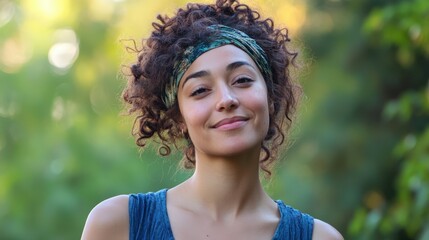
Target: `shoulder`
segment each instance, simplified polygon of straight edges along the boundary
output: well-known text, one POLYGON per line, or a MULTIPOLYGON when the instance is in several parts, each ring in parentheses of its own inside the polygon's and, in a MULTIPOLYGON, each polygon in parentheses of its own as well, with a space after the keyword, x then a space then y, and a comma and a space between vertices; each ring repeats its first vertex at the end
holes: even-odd
POLYGON ((105 239, 109 239, 113 240, 120 239, 128 239, 129 235, 129 220, 128 205, 129 195, 118 195, 120 196, 113 197, 103 201, 93 208, 88 217, 86 221, 81 240, 92 239, 90 240, 105 239))
POLYGON ((327 223, 317 219, 314 219, 313 238, 315 240, 344 240, 343 236, 333 227, 327 223))

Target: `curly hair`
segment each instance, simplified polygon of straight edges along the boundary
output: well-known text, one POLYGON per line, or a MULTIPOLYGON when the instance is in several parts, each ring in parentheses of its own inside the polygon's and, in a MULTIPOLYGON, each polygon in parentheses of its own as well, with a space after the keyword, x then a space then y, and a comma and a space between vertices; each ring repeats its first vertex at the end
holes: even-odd
POLYGON ((142 49, 138 51, 138 60, 129 67, 130 72, 127 85, 123 92, 122 97, 128 107, 128 112, 136 114, 133 129, 133 134, 136 138, 136 144, 141 147, 146 146, 146 140, 153 138, 161 145, 157 152, 163 156, 170 155, 172 146, 183 151, 185 156, 182 161, 185 168, 195 168, 195 148, 188 134, 181 131, 182 120, 177 101, 171 107, 167 107, 162 99, 166 87, 169 82, 175 61, 188 47, 196 44, 202 39, 208 37, 210 33, 206 28, 211 25, 220 24, 237 29, 252 37, 265 52, 271 67, 273 80, 271 84, 266 86, 270 90, 268 94, 268 101, 270 105, 269 118, 269 130, 262 144, 260 160, 260 168, 269 175, 272 174, 269 167, 275 159, 279 148, 284 142, 287 131, 290 127, 299 96, 299 85, 291 81, 290 66, 298 54, 289 50, 286 46, 290 40, 287 29, 276 29, 272 18, 262 19, 259 13, 245 4, 241 4, 235 0, 217 0, 215 4, 189 4, 184 8, 178 9, 176 14, 172 17, 157 15, 158 21, 151 23, 154 29, 149 38, 144 39, 142 49), (180 142, 184 143, 181 147, 180 142))

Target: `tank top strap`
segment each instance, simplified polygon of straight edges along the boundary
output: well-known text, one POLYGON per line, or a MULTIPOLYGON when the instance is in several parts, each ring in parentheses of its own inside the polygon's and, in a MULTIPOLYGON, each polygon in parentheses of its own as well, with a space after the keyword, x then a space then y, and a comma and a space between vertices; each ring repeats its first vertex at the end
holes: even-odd
POLYGON ((164 189, 157 192, 153 192, 133 194, 129 194, 129 229, 130 227, 129 236, 129 240, 154 239, 159 239, 174 240, 171 229, 166 207, 166 195, 167 189, 164 189))
MULTIPOLYGON (((174 240, 174 239, 169 220, 166 205, 166 196, 167 188, 156 192, 129 194, 129 228, 130 226, 129 237, 130 240, 153 239, 157 239, 174 240)), ((289 206, 284 204, 281 200, 276 200, 280 214, 280 221, 272 240, 311 240, 313 231, 314 220, 311 216, 289 206)))
POLYGON ((276 231, 273 237, 273 240, 311 240, 313 232, 314 218, 311 216, 289 206, 285 204, 280 200, 276 200, 280 213, 280 221, 276 231))

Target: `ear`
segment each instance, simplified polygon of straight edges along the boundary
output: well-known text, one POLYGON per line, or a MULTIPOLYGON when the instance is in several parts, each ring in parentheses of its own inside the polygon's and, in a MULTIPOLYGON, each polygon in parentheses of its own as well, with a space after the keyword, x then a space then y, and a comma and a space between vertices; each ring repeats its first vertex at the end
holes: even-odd
POLYGON ((184 131, 187 130, 187 127, 184 119, 180 112, 180 110, 176 116, 176 119, 174 121, 178 124, 177 126, 180 131, 184 131))
POLYGON ((179 128, 182 133, 186 133, 187 132, 187 128, 186 124, 182 121, 180 121, 179 126, 179 128))
POLYGON ((181 124, 180 129, 181 127, 182 131, 187 132, 187 126, 185 124, 181 124))

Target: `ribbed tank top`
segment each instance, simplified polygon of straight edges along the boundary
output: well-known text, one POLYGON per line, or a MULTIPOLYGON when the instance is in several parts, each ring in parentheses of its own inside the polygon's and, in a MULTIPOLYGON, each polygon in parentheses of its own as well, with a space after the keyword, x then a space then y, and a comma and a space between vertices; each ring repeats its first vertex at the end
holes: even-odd
MULTIPOLYGON (((129 195, 129 217, 130 223, 129 240, 174 240, 167 211, 166 200, 166 195, 167 189, 164 189, 157 192, 141 193, 129 195)), ((312 236, 314 219, 309 215, 303 213, 285 204, 280 200, 276 201, 280 214, 280 220, 273 237, 272 240, 311 240, 312 236)))

